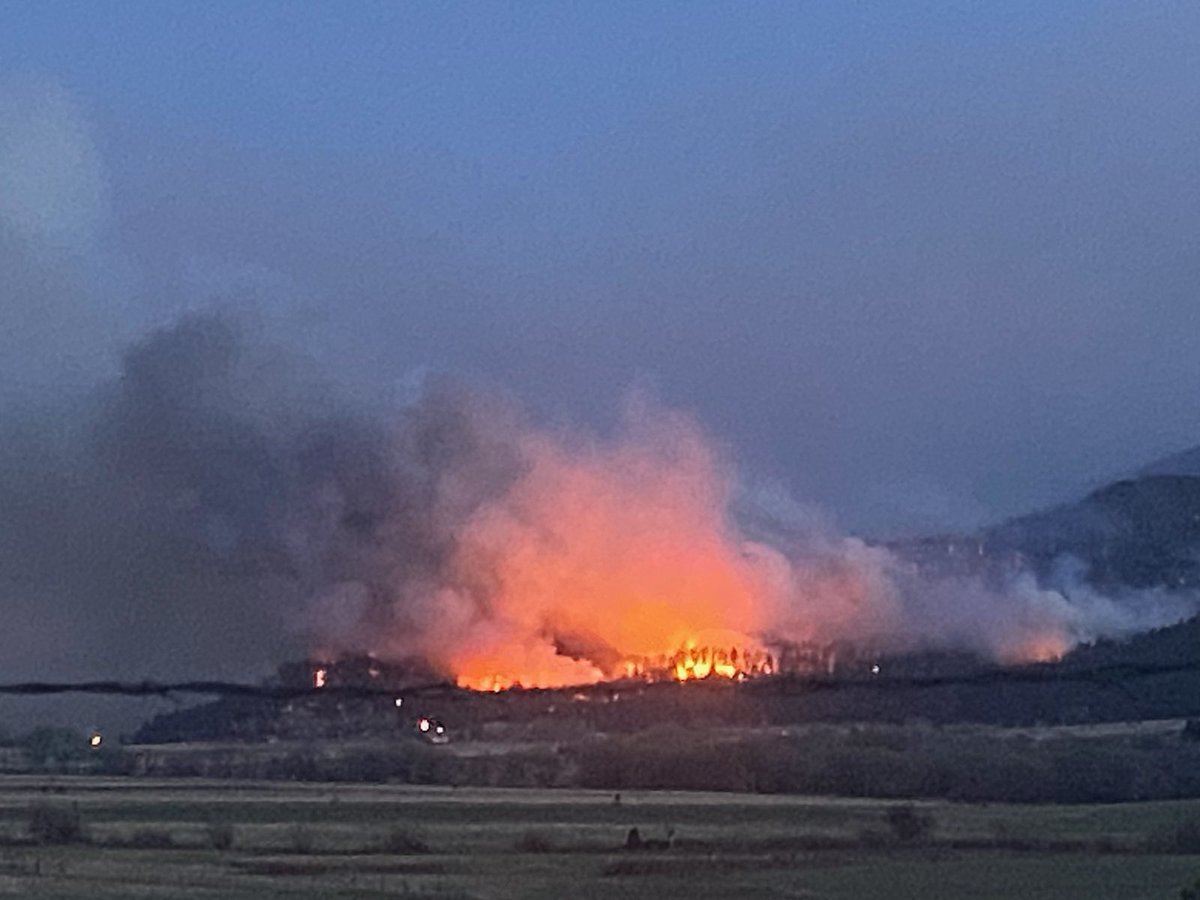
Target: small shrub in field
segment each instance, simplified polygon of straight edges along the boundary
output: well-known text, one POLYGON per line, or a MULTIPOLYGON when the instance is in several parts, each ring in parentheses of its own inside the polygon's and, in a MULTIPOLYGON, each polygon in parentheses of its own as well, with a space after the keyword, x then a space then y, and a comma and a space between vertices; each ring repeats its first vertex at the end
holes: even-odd
POLYGON ((394 827, 386 834, 381 845, 382 852, 400 855, 412 855, 429 853, 430 849, 427 843, 409 830, 401 827, 394 827))
POLYGON ((932 830, 933 824, 932 816, 919 811, 911 804, 891 806, 887 811, 886 818, 889 827, 892 833, 897 839, 907 842, 914 841, 925 836, 932 830))
POLYGON ((873 828, 864 828, 859 830, 857 837, 859 845, 864 848, 871 849, 878 849, 884 847, 888 844, 888 835, 879 829, 873 828))
POLYGON ((128 839, 126 845, 133 848, 146 849, 168 849, 177 846, 171 831, 160 830, 151 828, 141 828, 134 832, 128 839))
POLYGON ((520 835, 515 844, 515 849, 522 853, 545 853, 554 851, 554 843, 549 835, 541 831, 533 830, 527 830, 520 835))
POLYGON ((217 850, 229 850, 234 846, 235 834, 232 824, 225 822, 214 822, 209 824, 206 830, 206 836, 210 847, 217 850))
POLYGON ((22 738, 20 742, 34 765, 45 770, 56 771, 61 769, 69 763, 76 762, 87 758, 89 751, 87 740, 84 735, 68 728, 52 727, 42 727, 34 730, 22 738))
POLYGON ((292 852, 300 854, 310 854, 314 851, 315 839, 312 830, 303 824, 297 824, 288 829, 288 843, 292 852))
POLYGON ((33 840, 42 844, 64 844, 79 843, 87 840, 80 813, 77 807, 57 804, 38 803, 30 808, 28 823, 28 832, 33 840))
POLYGON ((1200 853, 1200 815, 1192 815, 1177 823, 1174 828, 1167 833, 1162 843, 1165 849, 1170 852, 1190 854, 1200 853))
POLYGON ((1181 889, 1179 894, 1180 900, 1200 900, 1200 878, 1197 878, 1195 882, 1191 885, 1181 889))

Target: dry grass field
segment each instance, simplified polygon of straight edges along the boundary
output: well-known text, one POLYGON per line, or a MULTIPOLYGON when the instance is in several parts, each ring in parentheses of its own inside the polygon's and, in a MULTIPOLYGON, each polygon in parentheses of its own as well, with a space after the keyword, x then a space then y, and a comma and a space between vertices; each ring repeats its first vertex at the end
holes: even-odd
POLYGON ((1200 820, 1200 801, 1092 806, 1029 806, 917 803, 904 813, 920 823, 919 834, 903 836, 892 803, 868 800, 664 792, 611 793, 572 791, 437 788, 10 776, 0 780, 0 896, 57 898, 247 898, 533 898, 800 898, 970 897, 975 898, 1176 898, 1181 887, 1200 878, 1200 856, 1183 853, 1179 828, 1200 820), (654 847, 630 850, 623 847, 631 826, 654 847))

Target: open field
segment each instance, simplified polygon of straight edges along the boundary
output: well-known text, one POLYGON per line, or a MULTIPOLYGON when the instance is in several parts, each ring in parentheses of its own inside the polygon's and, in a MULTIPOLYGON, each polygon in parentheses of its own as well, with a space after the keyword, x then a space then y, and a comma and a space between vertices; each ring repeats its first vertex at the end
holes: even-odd
POLYGON ((888 820, 893 803, 872 800, 659 792, 608 792, 483 789, 9 776, 0 779, 0 895, 54 898, 273 898, 432 897, 455 898, 695 898, 698 894, 744 898, 1049 897, 1171 898, 1200 875, 1200 855, 1186 855, 1172 838, 1181 822, 1200 821, 1200 801, 1084 806, 918 803, 911 809, 929 828, 917 837, 901 838, 888 820), (31 842, 28 836, 32 809, 77 816, 85 832, 79 841, 60 845, 31 842), (628 851, 622 847, 631 826, 647 841, 672 841, 670 846, 628 851))

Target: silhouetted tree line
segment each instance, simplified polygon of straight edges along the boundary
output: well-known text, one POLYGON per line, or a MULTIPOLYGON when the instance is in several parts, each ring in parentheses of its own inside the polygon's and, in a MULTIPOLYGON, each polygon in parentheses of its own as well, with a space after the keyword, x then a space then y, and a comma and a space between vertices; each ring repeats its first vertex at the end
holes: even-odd
POLYGON ((632 734, 596 736, 555 746, 545 745, 485 754, 463 755, 413 739, 374 748, 329 745, 293 747, 263 745, 221 750, 198 747, 192 752, 138 747, 137 771, 153 775, 527 787, 577 787, 609 790, 646 789, 737 791, 896 798, 942 798, 959 801, 1082 803, 1200 797, 1200 743, 1180 732, 1097 737, 998 736, 993 730, 941 728, 928 725, 814 726, 786 735, 724 733, 671 724, 632 734))
POLYGON ((1177 734, 1145 735, 1117 739, 998 737, 981 731, 963 733, 920 727, 815 730, 798 737, 721 740, 669 726, 633 737, 597 739, 575 749, 579 786, 608 789, 723 790, 903 798, 922 797, 969 801, 1042 802, 1114 802, 1200 796, 1200 745, 1177 734))

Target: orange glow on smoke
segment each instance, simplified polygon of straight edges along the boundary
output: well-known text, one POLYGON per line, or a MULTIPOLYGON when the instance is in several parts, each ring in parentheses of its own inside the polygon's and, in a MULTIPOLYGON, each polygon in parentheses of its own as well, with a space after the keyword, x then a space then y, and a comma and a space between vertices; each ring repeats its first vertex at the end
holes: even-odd
POLYGON ((528 468, 501 503, 485 507, 459 536, 457 564, 464 581, 488 583, 489 619, 464 623, 467 640, 451 638, 449 666, 462 686, 495 691, 514 686, 553 687, 645 674, 647 661, 680 658, 676 673, 683 678, 738 674, 726 652, 689 653, 710 645, 703 636, 710 631, 723 633, 722 647, 758 648, 751 637, 765 623, 762 579, 742 543, 724 521, 730 487, 710 449, 685 422, 611 446, 566 447, 536 436, 523 443, 528 468))
POLYGON ((1073 643, 1064 635, 1054 630, 1030 635, 1001 654, 1002 661, 1013 664, 1028 663, 1057 662, 1067 653, 1073 643))
MULTIPOLYGON (((593 442, 529 430, 508 436, 519 476, 448 526, 449 565, 436 581, 404 599, 403 626, 379 637, 375 648, 394 656, 418 655, 454 678, 460 686, 482 691, 573 686, 614 679, 738 679, 775 673, 778 663, 761 643, 768 638, 798 646, 843 641, 884 648, 919 648, 942 616, 925 616, 922 627, 913 628, 893 576, 908 574, 887 549, 822 533, 794 551, 748 539, 733 522, 733 476, 713 446, 686 416, 635 408, 616 440, 593 442)), ((986 649, 1009 661, 1058 659, 1069 645, 1052 621, 1035 619, 1046 627, 1027 624, 991 639, 986 649)), ((451 509, 473 496, 471 484, 452 479, 439 487, 451 509)), ((813 665, 832 673, 835 654, 789 659, 789 667, 813 665)), ((954 598, 945 609, 949 614, 968 607, 954 598)), ((945 633, 972 633, 961 620, 945 633)))

